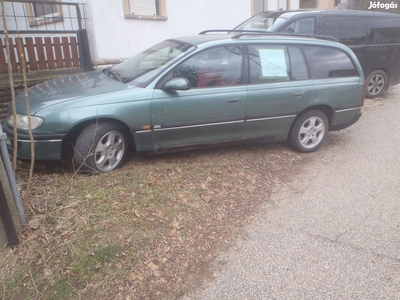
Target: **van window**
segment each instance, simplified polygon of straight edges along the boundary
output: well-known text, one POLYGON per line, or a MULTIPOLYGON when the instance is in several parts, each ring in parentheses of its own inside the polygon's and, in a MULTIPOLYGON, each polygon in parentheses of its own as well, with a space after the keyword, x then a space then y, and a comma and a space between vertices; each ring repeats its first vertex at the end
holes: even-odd
POLYGON ((303 34, 314 34, 315 22, 315 18, 313 17, 308 17, 310 18, 305 18, 299 19, 293 22, 281 30, 279 31, 282 32, 290 33, 303 34))
POLYGON ((242 24, 243 25, 237 27, 236 30, 254 30, 265 31, 269 31, 271 27, 274 23, 276 19, 277 18, 260 15, 255 15, 249 22, 242 24))
POLYGON ((321 26, 320 33, 321 35, 332 36, 338 39, 342 43, 348 45, 364 45, 366 42, 366 36, 367 32, 366 27, 366 21, 365 17, 358 17, 354 16, 348 17, 338 17, 324 16, 321 20, 321 26))
POLYGON ((337 49, 324 47, 306 46, 302 46, 303 50, 305 54, 310 68, 311 78, 314 79, 320 79, 336 77, 349 77, 358 76, 358 73, 354 66, 352 61, 347 54, 337 49))
POLYGON ((377 17, 375 18, 369 18, 368 21, 369 30, 368 31, 368 43, 373 44, 383 44, 400 43, 400 18, 388 18, 384 17, 384 18, 377 17))
POLYGON ((249 57, 250 79, 251 84, 263 83, 267 83, 281 81, 286 81, 290 80, 289 71, 290 70, 289 61, 287 53, 287 50, 285 46, 254 45, 249 47, 249 57))
POLYGON ((299 47, 295 47, 292 46, 288 47, 292 74, 292 80, 304 80, 309 79, 309 73, 306 61, 304 55, 302 51, 299 47))

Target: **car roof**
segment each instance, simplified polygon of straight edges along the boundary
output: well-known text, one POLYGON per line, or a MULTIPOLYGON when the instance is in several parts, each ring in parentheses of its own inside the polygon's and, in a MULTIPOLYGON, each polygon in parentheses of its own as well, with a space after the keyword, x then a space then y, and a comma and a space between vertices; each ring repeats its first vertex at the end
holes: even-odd
POLYGON ((370 16, 393 17, 400 17, 400 15, 392 13, 381 12, 373 11, 351 10, 314 10, 301 9, 297 10, 287 10, 267 11, 257 14, 258 15, 266 16, 271 17, 279 17, 290 18, 301 14, 306 15, 328 15, 335 16, 339 15, 356 16, 365 16, 370 17, 370 16))

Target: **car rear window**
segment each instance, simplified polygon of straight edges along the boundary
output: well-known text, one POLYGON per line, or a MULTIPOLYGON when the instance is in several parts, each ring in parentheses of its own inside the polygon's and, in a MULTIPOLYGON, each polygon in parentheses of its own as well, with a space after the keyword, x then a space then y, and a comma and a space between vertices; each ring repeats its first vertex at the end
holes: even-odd
POLYGON ((383 44, 400 43, 400 17, 392 18, 381 18, 378 17, 374 18, 369 18, 368 23, 369 27, 368 38, 369 43, 374 44, 383 44))
POLYGON ((302 46, 303 50, 307 59, 310 68, 311 78, 314 79, 319 79, 337 77, 349 77, 358 76, 358 73, 354 66, 353 62, 348 55, 340 50, 326 47, 308 46, 302 46))

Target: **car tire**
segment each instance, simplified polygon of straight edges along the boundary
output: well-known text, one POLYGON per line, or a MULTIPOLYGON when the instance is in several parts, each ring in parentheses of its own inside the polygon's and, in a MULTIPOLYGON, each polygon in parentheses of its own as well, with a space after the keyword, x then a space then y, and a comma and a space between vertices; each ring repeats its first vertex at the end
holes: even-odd
POLYGON ((103 173, 112 171, 121 165, 125 157, 127 150, 127 143, 125 131, 123 127, 117 124, 110 122, 100 122, 90 124, 81 132, 76 141, 74 151, 74 164, 75 170, 84 171, 94 173, 103 173))
POLYGON ((327 134, 328 130, 328 119, 322 111, 318 110, 310 110, 302 114, 295 120, 289 133, 289 141, 292 147, 296 150, 300 152, 305 153, 311 152, 317 150, 322 144, 327 134))
POLYGON ((382 94, 386 89, 388 83, 387 80, 387 76, 385 72, 381 70, 376 70, 372 72, 371 72, 367 78, 366 81, 367 86, 366 97, 369 98, 375 98, 381 96, 382 94))

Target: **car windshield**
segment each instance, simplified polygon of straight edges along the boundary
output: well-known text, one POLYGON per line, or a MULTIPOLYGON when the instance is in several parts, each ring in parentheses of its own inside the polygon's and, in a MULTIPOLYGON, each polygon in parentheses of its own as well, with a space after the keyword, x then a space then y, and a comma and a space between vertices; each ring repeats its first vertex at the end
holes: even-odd
POLYGON ((233 29, 238 30, 250 30, 269 31, 273 31, 273 28, 276 28, 276 21, 280 18, 274 17, 270 17, 267 15, 256 15, 240 25, 237 27, 233 29))
POLYGON ((145 87, 168 66, 181 56, 190 52, 195 48, 193 45, 176 41, 168 40, 158 44, 143 52, 138 54, 116 66, 110 69, 105 69, 105 73, 109 76, 112 75, 113 78, 125 83, 138 87, 145 87))

